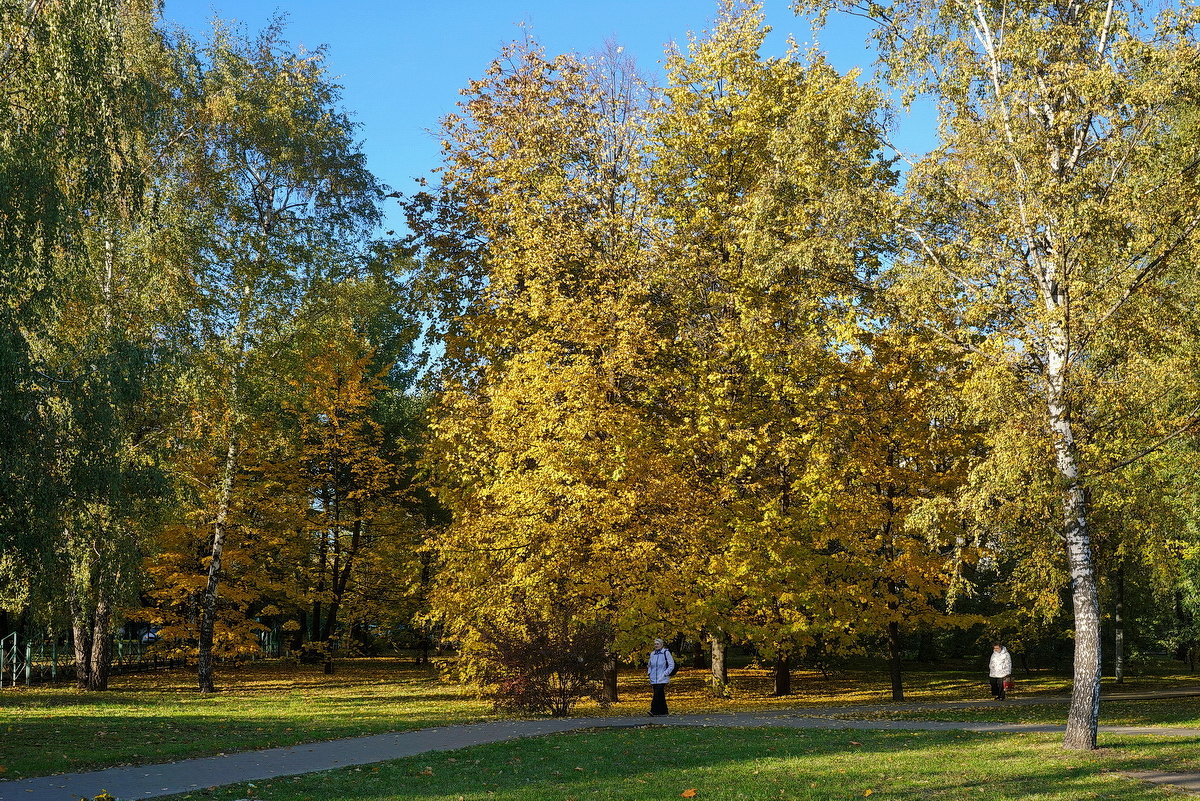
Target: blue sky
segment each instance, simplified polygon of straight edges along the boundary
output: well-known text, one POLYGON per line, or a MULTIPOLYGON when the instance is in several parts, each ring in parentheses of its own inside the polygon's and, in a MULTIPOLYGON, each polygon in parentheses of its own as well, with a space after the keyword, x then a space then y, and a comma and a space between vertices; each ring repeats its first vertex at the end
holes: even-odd
MULTIPOLYGON (((168 23, 178 24, 201 36, 214 15, 243 22, 252 33, 262 28, 276 11, 287 14, 286 36, 295 44, 310 48, 327 45, 330 69, 344 88, 344 106, 358 122, 371 169, 384 183, 404 193, 413 190, 415 178, 426 174, 438 164, 439 150, 434 131, 441 117, 454 109, 460 87, 482 74, 504 44, 522 36, 521 25, 527 25, 549 54, 593 51, 611 37, 633 54, 644 74, 658 75, 667 42, 686 43, 687 32, 704 30, 716 12, 715 0, 358 0, 166 0, 164 15, 168 23)), ((874 57, 865 45, 865 25, 842 18, 819 38, 833 65, 843 71, 858 66, 869 72, 874 57)), ((767 43, 766 55, 782 54, 789 32, 802 44, 813 40, 807 22, 788 12, 788 0, 765 0, 765 12, 774 29, 767 43)), ((919 113, 901 121, 897 141, 902 148, 920 150, 929 147, 931 125, 927 114, 919 113)), ((400 226, 399 214, 390 210, 389 225, 400 226)))

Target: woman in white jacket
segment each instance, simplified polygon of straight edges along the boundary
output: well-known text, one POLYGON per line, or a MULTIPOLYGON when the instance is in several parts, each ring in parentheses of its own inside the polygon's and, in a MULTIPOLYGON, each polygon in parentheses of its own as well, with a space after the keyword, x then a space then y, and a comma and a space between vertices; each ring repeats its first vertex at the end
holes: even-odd
POLYGON ((1012 669, 1011 655, 1004 646, 995 643, 989 662, 989 673, 992 695, 995 700, 1005 700, 1006 696, 1004 686, 1005 680, 1011 675, 1012 669))
POLYGON ((650 654, 648 662, 648 676, 652 687, 653 693, 649 714, 653 716, 664 716, 669 714, 665 696, 665 689, 675 668, 675 661, 661 638, 655 638, 654 643, 654 649, 650 654))

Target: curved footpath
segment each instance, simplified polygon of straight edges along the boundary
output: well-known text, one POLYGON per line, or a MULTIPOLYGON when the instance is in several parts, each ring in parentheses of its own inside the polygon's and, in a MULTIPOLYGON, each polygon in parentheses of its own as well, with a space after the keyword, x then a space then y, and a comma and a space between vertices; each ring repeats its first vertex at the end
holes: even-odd
MULTIPOLYGON (((899 704, 818 708, 806 710, 774 710, 765 712, 683 715, 652 719, 638 716, 496 721, 342 739, 178 761, 171 763, 125 767, 0 782, 0 801, 63 801, 93 797, 103 790, 126 801, 193 791, 211 786, 281 777, 391 760, 432 751, 444 751, 518 738, 595 728, 629 728, 650 725, 746 727, 771 726, 816 729, 895 730, 1054 733, 1064 730, 1059 725, 932 721, 866 720, 835 716, 872 714, 885 711, 928 711, 979 706, 982 702, 950 702, 934 704, 899 704)), ((1101 734, 1146 735, 1200 738, 1200 728, 1100 726, 1101 734)), ((1200 774, 1141 772, 1130 776, 1200 792, 1200 774)), ((1106 701, 1200 697, 1199 689, 1106 696, 1106 701)), ((1016 698, 1006 703, 1025 705, 1067 702, 1067 698, 1016 698)))

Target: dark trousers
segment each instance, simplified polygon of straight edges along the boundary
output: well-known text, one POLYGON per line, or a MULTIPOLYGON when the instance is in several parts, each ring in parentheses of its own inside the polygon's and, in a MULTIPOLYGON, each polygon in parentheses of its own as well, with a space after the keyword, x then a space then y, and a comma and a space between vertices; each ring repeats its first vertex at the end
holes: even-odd
POLYGON ((1005 677, 990 677, 991 690, 994 698, 1001 700, 1005 700, 1005 692, 1004 687, 1005 677))
POLYGON ((653 694, 649 714, 652 716, 665 715, 669 714, 665 695, 666 683, 652 684, 653 694))

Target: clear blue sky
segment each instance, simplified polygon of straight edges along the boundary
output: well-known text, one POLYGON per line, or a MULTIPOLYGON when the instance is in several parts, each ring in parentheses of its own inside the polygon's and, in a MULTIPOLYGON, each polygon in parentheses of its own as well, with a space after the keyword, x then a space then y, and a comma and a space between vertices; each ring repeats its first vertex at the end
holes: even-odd
MULTIPOLYGON (((243 22, 251 33, 261 29, 276 11, 287 14, 286 36, 295 44, 311 48, 327 45, 330 69, 344 88, 344 106, 358 122, 371 169, 384 183, 401 192, 412 191, 415 177, 426 175, 438 164, 439 147, 432 133, 441 117, 454 109, 460 87, 480 76, 504 44, 522 36, 519 25, 526 24, 550 55, 566 52, 592 52, 611 37, 633 54, 644 74, 658 76, 667 42, 686 43, 687 32, 704 30, 716 12, 716 0, 314 0, 166 0, 164 17, 202 36, 214 15, 243 22)), ((865 46, 865 26, 844 17, 820 36, 820 43, 834 65, 843 71, 857 66, 869 73, 874 56, 865 46)), ((788 12, 788 0, 765 0, 768 23, 774 27, 765 55, 782 54, 788 33, 804 44, 813 39, 807 22, 788 12)), ((903 149, 922 150, 931 146, 931 123, 926 112, 901 121, 897 142, 903 149)), ((391 227, 401 225, 394 207, 389 212, 391 227)))

